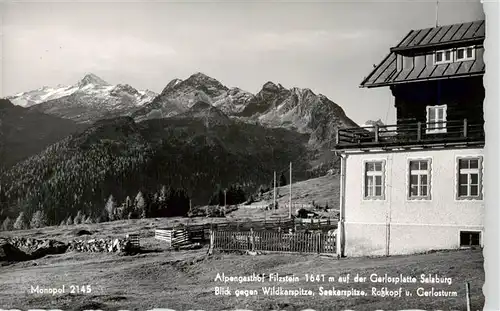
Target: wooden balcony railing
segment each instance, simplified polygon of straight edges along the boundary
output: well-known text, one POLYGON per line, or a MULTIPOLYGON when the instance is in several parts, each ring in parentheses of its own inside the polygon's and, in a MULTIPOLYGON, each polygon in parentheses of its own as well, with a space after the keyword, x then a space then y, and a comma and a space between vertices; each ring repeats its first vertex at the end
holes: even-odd
POLYGON ((336 142, 336 149, 363 148, 377 147, 420 146, 450 145, 465 144, 484 144, 485 133, 484 132, 483 123, 470 123, 465 119, 451 121, 426 123, 420 122, 395 125, 389 125, 339 129, 337 133, 336 142))

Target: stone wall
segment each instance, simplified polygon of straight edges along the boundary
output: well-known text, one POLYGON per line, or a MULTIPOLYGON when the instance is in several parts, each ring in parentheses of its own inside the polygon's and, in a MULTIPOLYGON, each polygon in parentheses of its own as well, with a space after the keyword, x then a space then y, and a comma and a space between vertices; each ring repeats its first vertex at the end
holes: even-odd
POLYGON ((125 238, 119 239, 101 239, 79 240, 75 240, 65 243, 59 241, 47 239, 39 239, 19 237, 10 238, 9 243, 22 250, 29 253, 42 248, 45 249, 50 249, 55 248, 59 250, 57 253, 68 251, 87 252, 116 252, 127 251, 131 249, 132 245, 129 239, 125 238))
POLYGON ((126 239, 102 239, 80 240, 74 240, 70 242, 68 250, 72 250, 80 252, 115 252, 126 251, 130 249, 132 245, 129 240, 125 238, 126 239))

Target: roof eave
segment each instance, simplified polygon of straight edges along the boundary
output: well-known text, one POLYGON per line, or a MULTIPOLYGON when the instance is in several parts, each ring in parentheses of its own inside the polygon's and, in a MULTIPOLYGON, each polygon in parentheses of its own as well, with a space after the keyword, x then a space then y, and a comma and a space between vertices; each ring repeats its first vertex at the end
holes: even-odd
POLYGON ((366 84, 366 83, 377 71, 387 60, 391 55, 393 53, 388 53, 381 62, 371 71, 369 75, 364 78, 360 85, 362 86, 362 85, 366 84))
POLYGON ((407 80, 391 82, 385 82, 381 83, 360 85, 361 88, 372 88, 390 86, 399 84, 403 84, 417 82, 440 80, 459 78, 469 77, 480 76, 484 75, 485 71, 480 72, 463 74, 459 75, 448 76, 440 77, 434 77, 421 79, 407 80))
POLYGON ((405 47, 393 47, 389 50, 392 52, 396 52, 407 51, 416 50, 427 49, 431 48, 447 46, 452 45, 462 44, 479 43, 483 43, 485 39, 485 36, 480 36, 482 37, 478 37, 460 40, 441 42, 436 43, 417 46, 405 47))

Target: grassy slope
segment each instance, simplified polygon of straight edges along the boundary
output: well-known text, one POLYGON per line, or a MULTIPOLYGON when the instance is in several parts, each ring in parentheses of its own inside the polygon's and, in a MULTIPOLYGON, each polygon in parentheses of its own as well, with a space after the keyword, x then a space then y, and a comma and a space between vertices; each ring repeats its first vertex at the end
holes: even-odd
MULTIPOLYGON (((128 233, 140 233, 142 246, 146 249, 157 252, 132 256, 120 256, 116 254, 71 253, 0 267, 0 291, 2 295, 2 308, 56 308, 66 310, 101 309, 105 310, 134 309, 146 310, 155 307, 168 307, 177 310, 200 309, 207 310, 221 310, 233 307, 239 307, 254 310, 270 310, 278 307, 282 310, 302 310, 310 307, 316 310, 339 310, 348 308, 367 310, 402 308, 437 309, 465 309, 465 282, 470 282, 472 310, 480 310, 485 302, 481 289, 484 282, 483 258, 481 251, 455 251, 406 256, 396 256, 384 258, 351 258, 340 260, 313 255, 272 254, 255 256, 227 254, 206 257, 206 249, 176 252, 168 251, 163 243, 153 238, 155 228, 166 227, 181 222, 199 223, 209 221, 217 222, 225 219, 196 218, 192 219, 173 218, 169 219, 149 219, 64 227, 49 227, 42 230, 27 230, 12 232, 5 232, 0 235, 48 238, 66 241, 76 238, 74 232, 78 229, 87 229, 95 234, 77 239, 121 237, 128 233), (459 292, 459 298, 429 298, 413 296, 408 298, 352 297, 285 297, 260 295, 256 297, 214 296, 214 286, 225 286, 213 281, 218 272, 234 275, 266 273, 294 274, 301 277, 307 273, 320 273, 330 276, 349 273, 367 276, 372 273, 393 275, 409 274, 418 276, 422 273, 436 273, 453 279, 453 284, 445 289, 459 292), (57 287, 64 284, 92 285, 93 292, 89 294, 52 296, 27 293, 32 285, 57 287)), ((330 199, 336 195, 330 191, 320 192, 318 188, 326 188, 337 180, 334 176, 326 176, 292 185, 299 197, 307 194, 320 204, 319 197, 330 199)), ((317 290, 320 285, 327 287, 333 284, 311 284, 303 281, 294 285, 262 283, 258 284, 229 285, 234 289, 256 289, 260 291, 261 286, 281 285, 290 288, 303 288, 317 290)), ((372 283, 333 285, 342 289, 353 287, 370 291, 372 283)), ((415 290, 415 286, 405 285, 405 289, 415 290)), ((390 290, 399 286, 389 285, 390 290)), ((386 286, 378 283, 377 288, 386 286)))
MULTIPOLYGON (((398 256, 386 258, 357 258, 340 260, 312 255, 297 255, 277 254, 256 256, 228 254, 205 257, 206 249, 192 251, 151 253, 129 257, 112 254, 96 254, 70 253, 58 256, 48 256, 36 261, 36 266, 31 262, 20 263, 0 268, 0 291, 2 295, 2 308, 56 308, 65 310, 102 309, 108 310, 129 309, 147 310, 156 307, 166 307, 178 310, 200 309, 205 310, 222 310, 233 307, 246 308, 252 310, 270 310, 278 307, 282 310, 302 310, 310 307, 316 310, 341 310, 349 307, 358 310, 370 310, 394 308, 443 309, 465 310, 465 281, 470 282, 472 309, 479 310, 485 304, 481 289, 484 281, 483 260, 481 251, 459 251, 435 253, 411 256, 398 256), (302 282, 294 284, 248 283, 240 285, 232 284, 231 289, 255 289, 260 291, 261 286, 281 285, 287 288, 300 288, 317 290, 319 286, 329 287, 333 284, 315 284, 303 282, 303 273, 320 273, 330 276, 358 273, 366 277, 373 273, 394 275, 405 274, 418 275, 422 273, 438 273, 454 279, 450 287, 435 286, 458 292, 459 298, 429 298, 413 296, 408 298, 352 297, 294 297, 265 296, 241 297, 222 297, 214 295, 214 287, 224 285, 213 280, 218 272, 237 276, 255 273, 267 273, 294 274, 302 278, 302 282), (91 285, 93 291, 89 294, 49 296, 29 293, 30 286, 55 287, 64 285, 91 285)), ((373 284, 363 283, 359 284, 334 284, 337 288, 346 289, 353 287, 370 291, 373 284)), ((416 286, 406 285, 405 289, 414 290, 416 286)), ((388 285, 392 290, 400 286, 388 285)))
MULTIPOLYGON (((288 209, 284 205, 288 200, 289 186, 279 187, 279 192, 282 196, 278 201, 281 207, 277 210, 269 211, 265 214, 261 209, 248 207, 241 205, 239 209, 227 215, 227 218, 208 218, 204 217, 186 218, 179 217, 167 218, 156 218, 133 220, 127 221, 127 220, 85 225, 71 226, 52 226, 41 229, 35 229, 5 232, 0 232, 0 236, 19 236, 56 239, 63 241, 67 241, 76 238, 73 234, 74 230, 85 229, 95 234, 91 238, 116 238, 128 233, 138 233, 143 237, 150 237, 155 234, 152 230, 156 228, 169 227, 179 223, 195 224, 199 223, 222 222, 235 220, 252 219, 261 219, 265 217, 277 216, 288 217, 288 209)), ((292 184, 293 202, 297 204, 309 204, 313 200, 321 204, 328 203, 334 210, 338 209, 339 181, 338 176, 328 175, 321 177, 299 182, 292 184)), ((258 205, 270 204, 272 201, 272 191, 264 195, 270 198, 253 204, 258 205)))
MULTIPOLYGON (((312 204, 313 201, 322 206, 327 205, 336 212, 339 208, 340 183, 339 176, 333 175, 326 175, 321 177, 298 182, 292 184, 292 200, 293 204, 312 204)), ((234 218, 238 219, 245 218, 258 218, 275 216, 288 217, 288 209, 285 205, 289 203, 289 194, 290 192, 289 185, 281 187, 277 187, 277 198, 279 209, 265 212, 258 208, 252 208, 252 206, 259 206, 272 204, 273 196, 273 191, 268 192, 263 195, 264 199, 247 206, 242 205, 238 210, 229 214, 227 218, 234 218)), ((327 216, 336 216, 337 212, 321 213, 327 216)))

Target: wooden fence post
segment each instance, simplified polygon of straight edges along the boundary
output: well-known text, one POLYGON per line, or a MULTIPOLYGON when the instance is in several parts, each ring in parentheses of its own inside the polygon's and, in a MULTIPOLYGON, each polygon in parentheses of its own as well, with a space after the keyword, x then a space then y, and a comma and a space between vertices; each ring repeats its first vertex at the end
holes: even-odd
POLYGON ((468 282, 466 284, 466 297, 467 307, 467 311, 471 311, 470 294, 470 286, 468 282))
POLYGON ((467 138, 468 136, 468 123, 467 119, 464 119, 463 122, 463 128, 464 138, 467 138))
POLYGON ((417 140, 420 141, 421 139, 422 130, 422 126, 421 122, 418 122, 417 125, 417 140))
POLYGON ((213 252, 215 239, 214 238, 214 232, 211 228, 210 230, 210 243, 208 253, 210 255, 212 255, 213 252))
POLYGON ((318 254, 322 253, 321 252, 321 233, 318 233, 317 236, 318 243, 317 250, 318 254))
POLYGON ((250 232, 250 239, 251 247, 251 251, 255 251, 255 237, 253 229, 251 227, 250 232))

